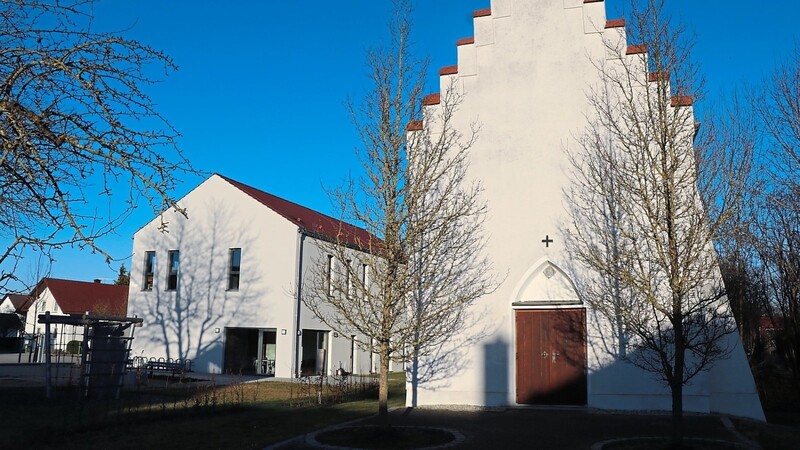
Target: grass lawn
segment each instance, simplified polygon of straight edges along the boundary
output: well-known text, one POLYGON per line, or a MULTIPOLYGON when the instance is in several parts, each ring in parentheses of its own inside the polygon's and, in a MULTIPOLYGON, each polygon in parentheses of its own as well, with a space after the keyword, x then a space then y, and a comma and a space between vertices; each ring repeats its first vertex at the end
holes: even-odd
MULTIPOLYGON (((332 424, 377 413, 377 397, 331 405, 291 406, 290 398, 297 395, 297 384, 270 381, 240 385, 188 389, 184 386, 166 387, 152 391, 158 401, 119 408, 109 404, 86 404, 82 409, 78 402, 60 400, 49 403, 43 399, 42 389, 0 389, 5 434, 0 432, 0 448, 74 449, 103 448, 123 449, 162 448, 190 449, 207 448, 262 448, 269 444, 332 424)), ((404 373, 395 373, 390 376, 390 406, 402 406, 405 398, 404 373)))

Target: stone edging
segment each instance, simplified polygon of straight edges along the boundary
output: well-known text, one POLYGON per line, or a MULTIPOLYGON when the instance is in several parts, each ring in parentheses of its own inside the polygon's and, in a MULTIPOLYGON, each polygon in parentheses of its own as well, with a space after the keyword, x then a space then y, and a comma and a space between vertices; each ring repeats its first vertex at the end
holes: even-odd
MULTIPOLYGON (((636 437, 612 439, 595 443, 591 445, 591 450, 603 450, 606 445, 632 441, 669 441, 669 437, 664 436, 662 437, 636 437)), ((740 448, 743 450, 748 450, 753 449, 753 447, 743 443, 720 439, 694 438, 684 438, 684 442, 696 442, 719 443, 732 446, 736 448, 740 448)))
MULTIPOLYGON (((317 448, 329 450, 358 450, 350 447, 335 446, 323 444, 316 440, 317 435, 323 433, 339 429, 359 426, 351 424, 339 424, 320 430, 306 434, 304 442, 308 445, 317 448)), ((448 432, 454 436, 453 440, 445 444, 434 446, 419 448, 415 450, 426 450, 443 449, 455 446, 463 443, 466 438, 464 434, 458 431, 452 429, 440 427, 420 426, 394 426, 391 428, 406 428, 435 430, 448 432)), ((378 427, 375 425, 361 425, 361 427, 378 427)))

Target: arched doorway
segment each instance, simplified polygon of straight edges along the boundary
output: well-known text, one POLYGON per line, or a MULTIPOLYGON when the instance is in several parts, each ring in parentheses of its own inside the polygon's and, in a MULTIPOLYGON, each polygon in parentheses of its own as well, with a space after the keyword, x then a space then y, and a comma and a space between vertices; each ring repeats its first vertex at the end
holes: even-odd
POLYGON ((513 304, 515 318, 516 372, 516 403, 523 404, 585 405, 587 396, 586 353, 586 314, 573 283, 563 271, 548 259, 532 267, 515 289, 513 304))

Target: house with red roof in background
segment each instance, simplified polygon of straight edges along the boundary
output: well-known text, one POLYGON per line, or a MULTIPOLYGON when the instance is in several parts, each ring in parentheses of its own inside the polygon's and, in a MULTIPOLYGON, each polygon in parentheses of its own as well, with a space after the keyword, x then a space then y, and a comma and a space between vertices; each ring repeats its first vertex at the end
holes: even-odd
POLYGON ((27 296, 27 302, 21 303, 25 311, 16 311, 25 316, 25 334, 43 334, 44 326, 36 322, 38 315, 49 312, 54 315, 82 315, 87 313, 97 315, 119 317, 126 317, 128 307, 128 286, 105 284, 97 280, 88 282, 44 277, 27 296))
POLYGON ((31 299, 28 295, 20 294, 7 294, 0 302, 0 338, 5 337, 17 337, 22 333, 28 308, 31 303, 31 299))
POLYGON ((6 314, 9 313, 16 313, 24 316, 30 305, 31 299, 28 295, 22 294, 7 294, 0 302, 0 313, 6 314))
MULTIPOLYGON (((340 333, 324 324, 304 305, 300 294, 320 262, 327 262, 329 268, 344 263, 327 254, 325 244, 346 245, 353 256, 347 263, 358 264, 359 258, 381 241, 365 230, 215 173, 177 202, 188 218, 173 210, 166 211, 135 232, 129 285, 130 315, 143 318, 143 325, 137 332, 131 349, 134 356, 192 360, 193 371, 207 373, 245 373, 287 377, 344 371, 352 373, 370 373, 377 364, 377 357, 363 347, 366 339, 357 332, 340 333)), ((365 281, 369 271, 363 269, 360 275, 365 281)))

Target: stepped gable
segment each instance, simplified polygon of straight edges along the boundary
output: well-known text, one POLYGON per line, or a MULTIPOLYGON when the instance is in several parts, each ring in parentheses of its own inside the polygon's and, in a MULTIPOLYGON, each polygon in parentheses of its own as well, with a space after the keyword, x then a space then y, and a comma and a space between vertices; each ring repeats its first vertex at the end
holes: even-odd
POLYGON ((309 234, 333 242, 341 242, 358 249, 366 251, 375 251, 376 247, 380 245, 381 240, 364 229, 339 220, 250 186, 218 174, 217 175, 221 178, 262 204, 275 212, 309 234))
MULTIPOLYGON (((626 22, 625 18, 605 19, 604 30, 619 30, 624 39, 626 22)), ((578 8, 587 5, 602 4, 605 0, 564 0, 564 9, 578 8)), ((646 55, 648 48, 646 44, 635 44, 624 46, 624 55, 628 56, 641 55, 646 55)), ((459 64, 442 67, 439 72, 439 77, 450 76, 465 76, 473 75, 477 73, 463 74, 459 73, 459 64)), ((492 18, 492 7, 475 10, 473 14, 473 29, 476 20, 483 18, 492 18)), ((671 101, 673 106, 692 106, 692 98, 686 96, 674 96, 671 101)), ((469 37, 461 38, 456 41, 456 47, 474 46, 478 44, 474 35, 469 37)), ((669 73, 651 73, 647 75, 648 82, 669 81, 669 73)), ((592 29, 592 23, 589 13, 584 13, 584 33, 597 33, 602 30, 592 29)), ((431 106, 441 103, 433 99, 440 99, 440 94, 431 94, 423 98, 422 106, 431 106)), ((407 131, 418 131, 422 129, 422 121, 413 121, 408 124, 407 131)), ((502 2, 500 7, 504 12, 503 17, 510 15, 510 8, 507 2, 502 2)), ((616 59, 621 55, 608 55, 606 59, 616 59)))

